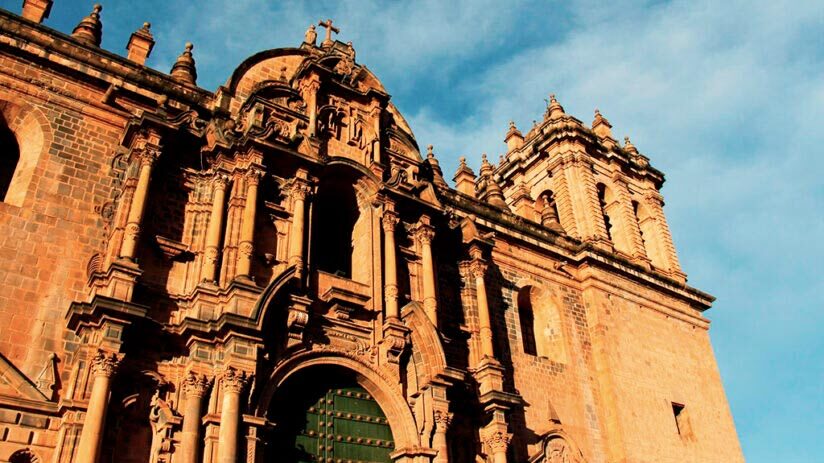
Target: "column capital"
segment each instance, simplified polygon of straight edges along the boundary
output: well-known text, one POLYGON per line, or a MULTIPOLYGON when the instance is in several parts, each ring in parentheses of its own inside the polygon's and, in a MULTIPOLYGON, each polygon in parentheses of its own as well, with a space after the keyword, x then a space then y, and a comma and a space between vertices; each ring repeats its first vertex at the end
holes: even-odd
POLYGON ((382 227, 385 232, 393 232, 396 226, 399 222, 399 216, 396 212, 389 210, 385 210, 382 217, 382 227))
POLYGON ((104 377, 111 378, 115 373, 121 361, 120 355, 119 357, 117 353, 112 352, 108 353, 100 348, 91 360, 91 369, 93 377, 104 377))
POLYGON ((485 260, 480 258, 476 258, 467 262, 467 268, 469 272, 473 277, 478 278, 484 278, 488 265, 485 260))
POLYGON ((244 174, 246 180, 249 185, 258 185, 262 176, 264 175, 264 170, 254 167, 250 167, 244 174))
POLYGON ((430 245, 435 235, 435 229, 429 223, 419 222, 416 226, 414 232, 414 238, 424 245, 430 245))
POLYGON ((215 189, 225 189, 229 182, 229 176, 222 172, 216 172, 213 176, 211 180, 215 189))
POLYGON ((222 374, 220 380, 221 380, 221 384, 225 392, 240 393, 248 382, 249 378, 245 371, 239 370, 232 367, 227 367, 222 374))
POLYGON ((191 371, 190 371, 184 380, 182 389, 185 395, 198 397, 200 398, 204 397, 211 383, 210 379, 205 375, 198 375, 191 371))
POLYGON ((289 190, 292 197, 295 199, 305 200, 311 195, 312 191, 311 185, 308 181, 295 179, 292 184, 289 190))
POLYGON ((454 414, 444 410, 435 410, 434 414, 434 418, 437 430, 445 432, 447 431, 452 421, 454 414))
POLYGON ((512 438, 512 434, 500 431, 496 431, 487 435, 487 436, 484 442, 490 449, 492 453, 505 452, 512 438))

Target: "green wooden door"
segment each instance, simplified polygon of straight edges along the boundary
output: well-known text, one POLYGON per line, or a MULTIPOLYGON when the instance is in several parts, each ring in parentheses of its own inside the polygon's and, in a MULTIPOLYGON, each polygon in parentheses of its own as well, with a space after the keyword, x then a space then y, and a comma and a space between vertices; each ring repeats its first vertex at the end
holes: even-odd
POLYGON ((318 462, 337 463, 390 462, 389 455, 394 448, 391 432, 387 419, 375 400, 360 386, 338 386, 328 388, 311 388, 302 392, 310 395, 302 400, 296 400, 293 404, 302 403, 303 407, 290 407, 292 417, 283 417, 290 423, 283 423, 276 446, 282 448, 282 452, 276 451, 271 461, 318 462), (285 458, 291 454, 292 458, 285 458))

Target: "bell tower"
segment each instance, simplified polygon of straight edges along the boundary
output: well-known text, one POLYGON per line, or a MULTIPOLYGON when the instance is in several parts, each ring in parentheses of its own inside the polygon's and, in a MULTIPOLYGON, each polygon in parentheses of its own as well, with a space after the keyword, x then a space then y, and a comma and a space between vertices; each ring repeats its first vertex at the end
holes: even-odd
POLYGON ((664 174, 650 165, 649 161, 626 137, 623 146, 613 137, 611 124, 596 108, 593 122, 589 127, 566 112, 554 95, 550 96, 544 116, 524 136, 512 121, 504 140, 507 145, 507 154, 493 174, 503 190, 507 206, 517 215, 536 222, 557 233, 563 233, 603 251, 613 253, 646 269, 662 273, 682 283, 687 279, 680 267, 663 210, 664 204, 660 189, 664 182, 664 174))

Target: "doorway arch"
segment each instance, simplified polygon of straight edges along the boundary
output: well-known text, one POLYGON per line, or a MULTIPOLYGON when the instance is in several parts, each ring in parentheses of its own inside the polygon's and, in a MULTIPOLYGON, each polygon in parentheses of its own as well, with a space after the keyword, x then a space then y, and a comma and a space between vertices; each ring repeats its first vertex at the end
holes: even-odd
MULTIPOLYGON (((393 455, 401 450, 419 448, 420 443, 413 415, 407 403, 403 398, 397 381, 392 382, 373 368, 355 353, 328 349, 298 353, 283 361, 276 367, 262 390, 256 411, 257 416, 266 416, 278 426, 275 408, 282 404, 283 397, 282 392, 289 392, 291 383, 299 384, 309 378, 320 376, 320 381, 328 381, 318 386, 320 391, 329 390, 335 393, 344 387, 337 387, 332 380, 338 377, 348 381, 350 391, 354 393, 356 388, 361 388, 377 405, 385 418, 385 422, 390 428, 393 455)), ((304 404, 312 398, 304 397, 304 404)), ((368 415, 374 418, 381 416, 375 415, 368 415)))

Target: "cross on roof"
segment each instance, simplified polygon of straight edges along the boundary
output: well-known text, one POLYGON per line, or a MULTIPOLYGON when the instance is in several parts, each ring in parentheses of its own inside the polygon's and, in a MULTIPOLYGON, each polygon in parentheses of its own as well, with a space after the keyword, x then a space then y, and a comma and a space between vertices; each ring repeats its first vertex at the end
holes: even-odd
POLYGON ((332 45, 332 33, 340 33, 339 28, 334 27, 332 19, 327 19, 327 22, 319 21, 318 25, 322 27, 326 28, 326 35, 325 39, 321 45, 332 45))

